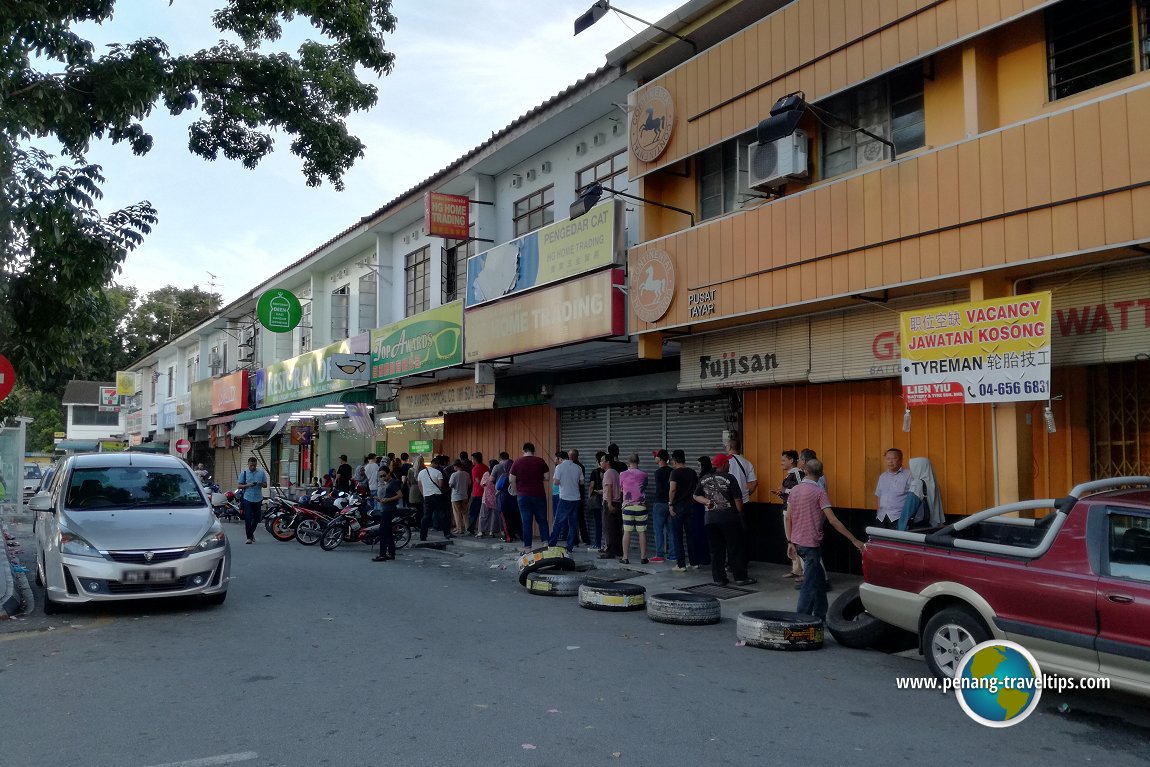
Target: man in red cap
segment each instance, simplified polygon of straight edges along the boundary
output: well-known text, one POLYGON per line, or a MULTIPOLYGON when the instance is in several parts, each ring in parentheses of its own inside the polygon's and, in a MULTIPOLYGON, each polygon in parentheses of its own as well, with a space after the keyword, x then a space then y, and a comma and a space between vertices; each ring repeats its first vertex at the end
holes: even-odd
POLYGON ((726 565, 728 558, 737 584, 741 586, 755 583, 748 576, 744 541, 745 527, 742 520, 743 504, 742 489, 738 481, 729 471, 730 457, 725 453, 720 453, 711 460, 715 471, 700 478, 693 498, 705 508, 705 523, 711 550, 712 578, 716 584, 727 585, 726 565))

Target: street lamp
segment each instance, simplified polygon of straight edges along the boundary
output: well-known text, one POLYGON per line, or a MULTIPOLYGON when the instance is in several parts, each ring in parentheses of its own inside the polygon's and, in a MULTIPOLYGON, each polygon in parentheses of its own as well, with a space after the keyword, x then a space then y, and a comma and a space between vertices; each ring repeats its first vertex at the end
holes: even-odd
POLYGON ((687 43, 698 53, 698 45, 687 38, 651 23, 618 8, 611 6, 609 0, 597 0, 587 11, 576 19, 574 23, 574 35, 578 35, 594 24, 610 10, 639 22, 677 39, 687 43))
POLYGON ((682 213, 690 217, 691 227, 695 225, 694 215, 691 211, 602 186, 601 184, 595 183, 586 188, 582 194, 569 207, 569 219, 574 220, 585 214, 598 203, 602 196, 606 192, 625 198, 632 199, 648 204, 682 213))

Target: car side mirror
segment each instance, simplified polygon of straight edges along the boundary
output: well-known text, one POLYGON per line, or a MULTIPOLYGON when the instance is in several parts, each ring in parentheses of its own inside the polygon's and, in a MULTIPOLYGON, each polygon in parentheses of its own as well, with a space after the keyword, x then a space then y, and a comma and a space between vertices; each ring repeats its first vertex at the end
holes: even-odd
POLYGON ((28 507, 30 511, 37 512, 49 512, 53 511, 53 506, 51 497, 49 493, 45 491, 41 491, 28 500, 28 507))

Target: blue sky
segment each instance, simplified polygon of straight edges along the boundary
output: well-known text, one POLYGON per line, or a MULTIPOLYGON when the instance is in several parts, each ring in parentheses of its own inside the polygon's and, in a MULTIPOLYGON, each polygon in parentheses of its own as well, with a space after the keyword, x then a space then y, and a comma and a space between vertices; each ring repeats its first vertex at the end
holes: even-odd
MULTIPOLYGON (((147 291, 167 285, 208 287, 211 272, 226 303, 473 148, 501 128, 603 64, 607 52, 643 29, 638 22, 611 13, 576 38, 572 34, 573 20, 591 5, 592 0, 398 0, 392 5, 399 25, 384 43, 398 57, 392 74, 374 81, 381 93, 375 109, 351 117, 351 131, 367 143, 366 154, 345 177, 346 191, 306 187, 300 160, 289 152, 289 137, 277 137, 277 150, 252 172, 229 160, 205 161, 188 153, 186 127, 196 116, 195 112, 176 118, 158 110, 145 124, 156 140, 153 151, 141 159, 123 145, 93 144, 88 160, 102 164, 107 178, 101 210, 107 211, 147 198, 158 208, 160 222, 143 246, 130 255, 117 281, 147 291)), ((117 16, 107 25, 86 30, 97 44, 157 35, 177 54, 207 47, 220 39, 209 18, 219 3, 199 0, 119 0, 117 16)), ((621 8, 649 21, 657 21, 681 3, 661 0, 628 0, 621 8)), ((312 33, 297 22, 284 37, 291 47, 312 33)))

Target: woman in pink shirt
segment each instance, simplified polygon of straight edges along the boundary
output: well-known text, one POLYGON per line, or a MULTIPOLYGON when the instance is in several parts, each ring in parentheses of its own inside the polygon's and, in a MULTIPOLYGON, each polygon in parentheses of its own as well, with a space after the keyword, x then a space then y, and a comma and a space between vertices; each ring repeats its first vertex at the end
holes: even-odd
POLYGON ((496 507, 496 484, 491 472, 498 463, 496 459, 491 459, 480 479, 479 484, 481 488, 481 508, 478 520, 478 526, 477 536, 481 538, 489 535, 495 538, 497 531, 499 516, 495 511, 496 507))
POLYGON ((623 524, 622 547, 623 555, 619 562, 629 564, 630 537, 632 532, 637 533, 639 544, 641 564, 648 564, 646 535, 648 516, 645 500, 645 492, 648 480, 648 476, 646 472, 638 468, 639 458, 637 454, 631 454, 628 459, 629 468, 620 474, 620 483, 622 494, 622 520, 623 524))

